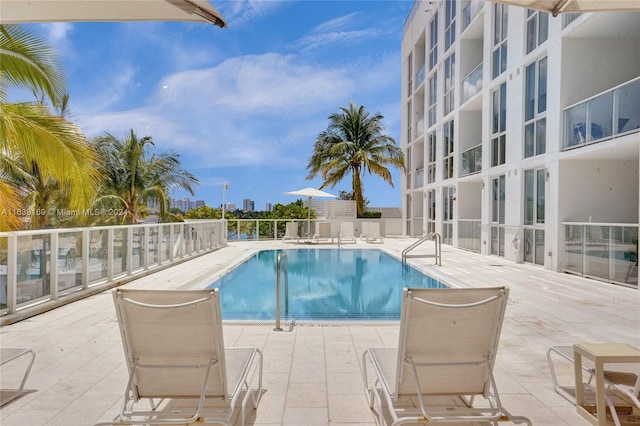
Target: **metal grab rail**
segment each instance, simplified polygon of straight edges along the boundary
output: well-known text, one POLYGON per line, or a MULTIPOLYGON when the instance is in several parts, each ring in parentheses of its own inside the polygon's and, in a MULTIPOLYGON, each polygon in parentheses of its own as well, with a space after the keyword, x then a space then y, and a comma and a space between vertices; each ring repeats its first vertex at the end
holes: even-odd
POLYGON ((278 254, 276 265, 276 322, 275 326, 274 331, 282 331, 282 328, 280 327, 281 307, 281 299, 280 295, 281 283, 281 262, 284 257, 284 261, 285 276, 285 315, 288 315, 289 310, 288 295, 288 257, 287 252, 283 251, 278 254))
POLYGON ((429 233, 416 242, 411 245, 402 251, 402 263, 406 265, 406 258, 427 258, 434 257, 437 265, 441 266, 441 238, 440 234, 436 233, 429 233), (435 244, 435 254, 421 254, 409 255, 408 253, 423 243, 429 240, 434 240, 435 244))

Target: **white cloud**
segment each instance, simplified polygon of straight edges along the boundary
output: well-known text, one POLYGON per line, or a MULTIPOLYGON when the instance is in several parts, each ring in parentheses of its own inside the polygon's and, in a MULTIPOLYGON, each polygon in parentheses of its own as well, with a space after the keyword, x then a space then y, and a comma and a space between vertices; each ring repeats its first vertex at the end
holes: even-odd
POLYGON ((235 28, 242 27, 267 16, 272 12, 282 6, 287 1, 273 0, 266 1, 264 0, 231 0, 229 1, 220 1, 216 2, 215 7, 219 10, 229 26, 235 28))
MULTIPOLYGON (((107 113, 83 114, 77 118, 85 133, 94 136, 108 130, 118 137, 131 127, 140 135, 152 135, 158 147, 175 149, 195 167, 263 165, 291 168, 305 164, 315 137, 327 124, 327 116, 352 100, 373 110, 375 106, 366 104, 368 99, 379 97, 381 90, 390 91, 394 96, 398 89, 391 87, 390 81, 398 81, 396 57, 383 58, 375 62, 365 61, 330 67, 304 61, 295 56, 270 53, 231 58, 212 68, 177 72, 158 82, 154 94, 148 99, 142 101, 142 106, 126 111, 107 113)), ((114 92, 121 93, 131 79, 128 72, 117 85, 120 89, 114 92)))

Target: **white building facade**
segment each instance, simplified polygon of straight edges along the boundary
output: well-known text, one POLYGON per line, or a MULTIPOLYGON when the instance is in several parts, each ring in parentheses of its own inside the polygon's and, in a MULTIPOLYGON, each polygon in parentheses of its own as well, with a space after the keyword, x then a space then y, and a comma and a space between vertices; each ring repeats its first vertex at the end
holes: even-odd
POLYGON ((562 15, 554 18, 549 14, 488 1, 464 0, 416 1, 404 25, 402 49, 401 144, 408 165, 402 180, 403 231, 406 235, 421 236, 431 232, 440 233, 443 243, 489 255, 535 264, 557 271, 574 273, 622 285, 638 287, 638 224, 640 213, 640 12, 606 12, 562 15))

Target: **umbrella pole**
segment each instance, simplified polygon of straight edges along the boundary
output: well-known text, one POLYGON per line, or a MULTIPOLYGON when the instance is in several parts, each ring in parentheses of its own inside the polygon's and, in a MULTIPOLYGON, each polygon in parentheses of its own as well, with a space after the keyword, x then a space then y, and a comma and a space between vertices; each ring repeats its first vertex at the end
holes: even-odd
POLYGON ((312 197, 309 197, 308 200, 308 219, 307 236, 308 240, 311 240, 310 221, 310 206, 312 197))

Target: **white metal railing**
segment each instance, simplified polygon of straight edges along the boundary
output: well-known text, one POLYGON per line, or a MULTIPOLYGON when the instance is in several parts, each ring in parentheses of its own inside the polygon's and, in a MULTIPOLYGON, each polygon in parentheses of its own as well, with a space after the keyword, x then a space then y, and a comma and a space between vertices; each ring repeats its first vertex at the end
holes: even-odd
POLYGON ((274 331, 283 331, 280 325, 281 321, 281 277, 282 261, 284 258, 284 280, 285 316, 288 316, 289 310, 288 270, 288 255, 286 251, 283 251, 278 254, 276 264, 276 313, 275 311, 276 321, 274 331))
POLYGON ((564 109, 564 131, 563 150, 584 146, 592 143, 610 139, 615 136, 640 131, 640 76, 636 78, 606 91, 572 105, 564 109))
POLYGON ((146 274, 148 270, 173 264, 188 258, 198 256, 226 245, 225 223, 219 220, 191 222, 56 229, 8 232, 0 233, 0 315, 12 314, 25 307, 56 300, 65 295, 78 292, 81 298, 83 292, 90 295, 92 287, 115 285, 118 281, 139 275, 146 274))
POLYGON ((402 263, 406 265, 406 258, 427 258, 434 257, 437 265, 441 266, 441 238, 440 234, 436 233, 429 233, 403 250, 402 255, 402 263), (424 242, 429 240, 433 240, 435 244, 435 254, 408 254, 413 250, 424 242))
POLYGON ((468 100, 476 94, 482 90, 483 84, 483 63, 480 63, 477 67, 468 74, 462 81, 462 104, 468 100))

